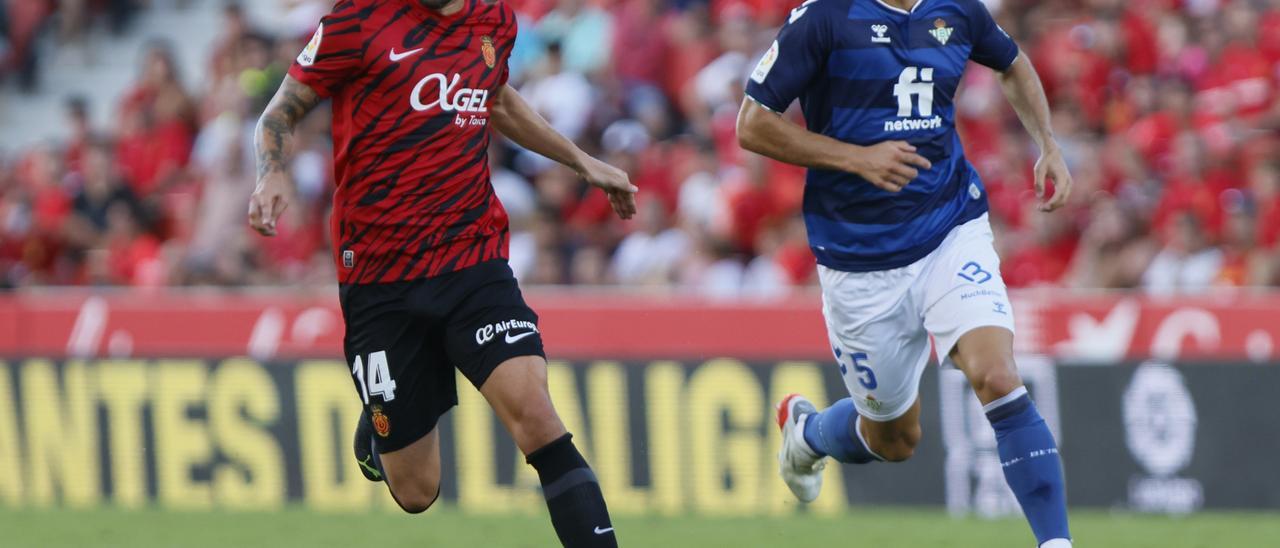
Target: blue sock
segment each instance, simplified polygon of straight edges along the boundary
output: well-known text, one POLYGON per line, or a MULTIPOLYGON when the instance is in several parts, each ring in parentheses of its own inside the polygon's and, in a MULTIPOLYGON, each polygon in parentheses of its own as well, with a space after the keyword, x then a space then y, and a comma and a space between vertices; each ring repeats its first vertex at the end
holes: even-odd
POLYGON ((995 431, 998 453, 1006 480, 1017 499, 1039 544, 1054 539, 1070 539, 1062 467, 1054 438, 1026 391, 1025 387, 1020 387, 1011 393, 985 406, 984 410, 995 431))
POLYGON ((843 398, 830 407, 816 414, 809 415, 806 420, 803 433, 806 443, 821 456, 829 455, 840 462, 860 464, 878 460, 883 460, 868 448, 858 432, 857 427, 858 415, 850 398, 843 398))

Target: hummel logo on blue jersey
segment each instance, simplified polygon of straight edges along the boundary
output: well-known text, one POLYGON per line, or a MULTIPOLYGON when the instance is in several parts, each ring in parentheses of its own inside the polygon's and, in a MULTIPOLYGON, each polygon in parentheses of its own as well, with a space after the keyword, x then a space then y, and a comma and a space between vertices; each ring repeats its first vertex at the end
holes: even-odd
POLYGON ((871 37, 871 42, 876 43, 890 43, 891 39, 885 35, 888 30, 888 26, 883 24, 875 24, 871 26, 871 30, 875 33, 875 36, 871 37))

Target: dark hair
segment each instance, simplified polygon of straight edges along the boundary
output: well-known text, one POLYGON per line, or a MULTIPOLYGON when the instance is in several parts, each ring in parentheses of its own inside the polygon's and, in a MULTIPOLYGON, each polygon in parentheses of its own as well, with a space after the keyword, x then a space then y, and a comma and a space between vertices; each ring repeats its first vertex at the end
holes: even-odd
POLYGON ((89 104, 87 98, 82 95, 72 95, 65 100, 65 109, 73 116, 77 118, 84 118, 88 116, 89 112, 89 104))

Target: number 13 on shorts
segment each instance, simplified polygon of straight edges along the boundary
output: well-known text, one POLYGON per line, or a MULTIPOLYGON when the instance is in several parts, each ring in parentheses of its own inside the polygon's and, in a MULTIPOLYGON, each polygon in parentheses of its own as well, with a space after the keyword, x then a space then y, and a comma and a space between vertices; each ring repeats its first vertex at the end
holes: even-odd
POLYGON ((396 383, 391 377, 385 350, 369 354, 367 366, 358 354, 352 365, 351 372, 359 386, 363 403, 368 404, 370 395, 380 396, 385 403, 394 400, 395 396, 396 383))

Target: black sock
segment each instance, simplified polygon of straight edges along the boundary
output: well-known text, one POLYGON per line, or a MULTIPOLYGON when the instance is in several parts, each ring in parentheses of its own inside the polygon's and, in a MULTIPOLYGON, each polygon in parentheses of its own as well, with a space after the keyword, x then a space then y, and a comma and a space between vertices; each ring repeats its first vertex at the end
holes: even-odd
POLYGON ((613 548, 618 545, 600 487, 594 474, 571 440, 572 435, 567 433, 561 437, 528 455, 527 461, 538 473, 550 513, 553 526, 563 546, 568 548, 599 547, 613 548))

